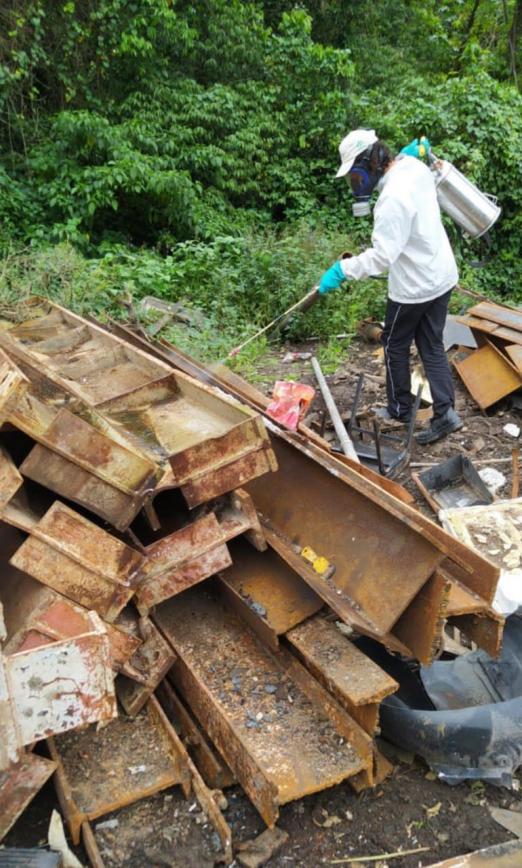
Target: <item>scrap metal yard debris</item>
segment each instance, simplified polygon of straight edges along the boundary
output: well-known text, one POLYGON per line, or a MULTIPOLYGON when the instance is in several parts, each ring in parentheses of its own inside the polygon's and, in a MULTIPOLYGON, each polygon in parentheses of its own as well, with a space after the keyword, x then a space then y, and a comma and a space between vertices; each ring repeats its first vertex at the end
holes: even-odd
POLYGON ((380 784, 392 768, 375 745, 380 703, 399 686, 354 640, 365 636, 389 650, 429 666, 442 646, 444 625, 448 620, 491 655, 499 652, 504 621, 492 606, 500 571, 498 563, 425 517, 402 487, 345 456, 334 455, 326 441, 300 423, 295 431, 284 430, 266 415, 268 400, 227 368, 207 369, 163 342, 154 345, 128 329, 103 327, 43 298, 33 298, 18 316, 0 321, 0 596, 6 628, 0 629, 0 837, 4 836, 51 774, 73 843, 82 840, 93 866, 104 865, 94 822, 109 815, 123 826, 125 811, 174 786, 201 808, 217 835, 220 860, 231 862, 235 844, 222 812, 222 787, 239 783, 269 828, 275 826, 281 805, 347 780, 357 792, 380 784))

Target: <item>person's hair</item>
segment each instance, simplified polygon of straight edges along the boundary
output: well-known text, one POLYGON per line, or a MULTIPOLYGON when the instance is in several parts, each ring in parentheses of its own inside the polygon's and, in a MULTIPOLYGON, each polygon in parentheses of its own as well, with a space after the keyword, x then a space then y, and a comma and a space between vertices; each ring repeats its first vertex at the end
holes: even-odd
POLYGON ((379 140, 371 146, 369 157, 372 171, 383 172, 385 171, 394 159, 394 156, 390 149, 385 142, 379 140))

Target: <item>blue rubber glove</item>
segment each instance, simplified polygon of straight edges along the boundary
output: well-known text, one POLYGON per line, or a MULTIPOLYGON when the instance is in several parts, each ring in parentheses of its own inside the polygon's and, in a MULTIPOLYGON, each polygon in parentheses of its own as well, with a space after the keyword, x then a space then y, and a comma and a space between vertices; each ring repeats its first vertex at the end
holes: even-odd
POLYGON ((326 293, 339 287, 339 286, 346 278, 339 261, 332 266, 322 275, 319 286, 319 292, 321 295, 326 293))
POLYGON ((410 156, 418 158, 422 158, 427 155, 431 147, 429 140, 426 136, 422 136, 419 140, 417 137, 401 150, 401 153, 410 156))

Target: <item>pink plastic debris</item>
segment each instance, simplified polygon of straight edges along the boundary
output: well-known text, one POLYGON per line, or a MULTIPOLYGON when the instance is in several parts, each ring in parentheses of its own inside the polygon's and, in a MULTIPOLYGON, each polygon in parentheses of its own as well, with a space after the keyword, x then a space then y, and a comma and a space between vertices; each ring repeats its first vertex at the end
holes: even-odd
POLYGON ((299 423, 306 413, 315 395, 315 391, 312 386, 291 381, 276 381, 273 391, 272 401, 267 408, 266 413, 277 422, 291 430, 296 430, 299 423))

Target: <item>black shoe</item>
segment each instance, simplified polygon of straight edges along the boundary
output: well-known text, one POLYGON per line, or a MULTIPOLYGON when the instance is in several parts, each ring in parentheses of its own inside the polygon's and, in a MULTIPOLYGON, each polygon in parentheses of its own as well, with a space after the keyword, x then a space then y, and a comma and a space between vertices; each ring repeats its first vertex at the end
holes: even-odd
POLYGON ((408 425, 410 421, 411 416, 405 417, 401 417, 393 416, 386 407, 379 407, 377 408, 372 408, 372 411, 379 421, 388 423, 389 422, 396 422, 401 424, 408 425))
POLYGON ((456 411, 452 407, 442 416, 432 418, 429 426, 415 435, 416 442, 420 445, 426 445, 436 441, 462 428, 464 423, 456 411))

